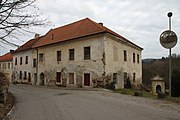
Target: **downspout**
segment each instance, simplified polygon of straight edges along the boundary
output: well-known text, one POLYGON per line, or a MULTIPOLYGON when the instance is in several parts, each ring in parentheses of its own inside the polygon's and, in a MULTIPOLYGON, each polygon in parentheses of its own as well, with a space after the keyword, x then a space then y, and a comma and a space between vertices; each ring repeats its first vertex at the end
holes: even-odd
POLYGON ((36 64, 36 85, 38 81, 38 48, 36 48, 37 53, 36 51, 37 55, 36 64))

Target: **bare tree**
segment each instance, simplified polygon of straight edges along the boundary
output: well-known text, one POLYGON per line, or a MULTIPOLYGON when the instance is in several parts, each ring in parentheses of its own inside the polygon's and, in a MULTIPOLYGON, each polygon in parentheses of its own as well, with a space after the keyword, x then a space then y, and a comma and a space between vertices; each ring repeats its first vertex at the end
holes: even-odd
POLYGON ((37 13, 39 9, 33 4, 37 1, 35 0, 0 0, 0 42, 4 44, 7 44, 13 46, 18 46, 9 40, 12 39, 10 38, 17 39, 19 38, 16 36, 24 34, 24 32, 31 32, 27 29, 34 26, 41 26, 46 24, 46 19, 43 19, 39 17, 40 15, 41 14, 37 13))

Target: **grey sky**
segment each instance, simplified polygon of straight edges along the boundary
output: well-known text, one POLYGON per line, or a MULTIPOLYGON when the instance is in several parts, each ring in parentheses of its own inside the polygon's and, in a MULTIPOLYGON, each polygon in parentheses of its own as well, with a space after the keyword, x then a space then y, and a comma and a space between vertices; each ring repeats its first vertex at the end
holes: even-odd
MULTIPOLYGON (((45 16, 49 18, 51 25, 46 27, 40 28, 34 28, 33 31, 42 35, 46 33, 49 29, 67 24, 87 17, 97 22, 103 22, 105 26, 116 32, 138 45, 144 48, 143 53, 143 58, 160 58, 163 56, 168 56, 168 50, 162 47, 159 42, 159 37, 162 32, 168 28, 168 19, 167 14, 169 11, 173 11, 172 22, 172 29, 177 35, 179 40, 180 36, 180 0, 52 0, 37 0, 37 5, 40 9, 41 13, 45 16)), ((34 37, 33 33, 28 35, 20 37, 20 41, 15 41, 16 43, 20 44, 24 43, 21 41, 26 41, 34 37)), ((180 54, 180 42, 178 41, 177 45, 172 49, 172 53, 180 54)))

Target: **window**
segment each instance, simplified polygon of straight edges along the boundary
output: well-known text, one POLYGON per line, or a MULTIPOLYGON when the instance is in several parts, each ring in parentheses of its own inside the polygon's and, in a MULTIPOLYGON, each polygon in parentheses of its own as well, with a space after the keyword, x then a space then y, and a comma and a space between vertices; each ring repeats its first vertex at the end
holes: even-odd
POLYGON ((117 73, 113 73, 113 81, 116 85, 117 81, 117 73))
POLYGON ((3 69, 6 69, 6 63, 3 63, 3 69))
POLYGON ((20 65, 22 65, 22 57, 20 57, 20 65))
POLYGON ((133 73, 133 83, 135 83, 135 79, 136 75, 137 74, 133 73))
POLYGON ((28 56, 26 56, 25 63, 26 64, 28 64, 28 56))
POLYGON ((43 62, 44 56, 43 52, 42 54, 41 52, 39 55, 39 62, 43 62))
POLYGON ((69 49, 69 60, 74 60, 74 49, 69 49))
POLYGON ((139 54, 137 54, 137 63, 139 63, 139 54))
POLYGON ((135 53, 133 53, 133 63, 135 63, 135 53))
POLYGON ((84 85, 86 86, 90 86, 90 73, 84 73, 84 85))
POLYGON ((57 61, 61 61, 61 51, 57 51, 57 61))
POLYGON ((90 60, 90 47, 84 47, 84 60, 90 60))
POLYGON ((10 63, 8 63, 8 69, 10 69, 10 63))
POLYGON ((27 73, 28 72, 24 71, 24 80, 28 79, 27 78, 27 73))
POLYGON ((28 82, 31 82, 31 73, 28 73, 28 82))
POLYGON ((36 67, 36 59, 33 59, 33 67, 36 67))
POLYGON ((128 80, 127 74, 128 73, 124 72, 124 87, 127 88, 127 81, 128 83, 127 78, 128 80))
POLYGON ((20 71, 19 79, 21 80, 22 78, 22 71, 20 71))
POLYGON ((127 61, 127 53, 125 49, 124 52, 124 61, 127 61))
POLYGON ((61 72, 56 72, 56 82, 59 82, 60 84, 61 80, 61 72))
POLYGON ((17 65, 17 58, 15 58, 15 65, 17 65))
POLYGON ((69 84, 74 84, 74 73, 69 73, 69 84))

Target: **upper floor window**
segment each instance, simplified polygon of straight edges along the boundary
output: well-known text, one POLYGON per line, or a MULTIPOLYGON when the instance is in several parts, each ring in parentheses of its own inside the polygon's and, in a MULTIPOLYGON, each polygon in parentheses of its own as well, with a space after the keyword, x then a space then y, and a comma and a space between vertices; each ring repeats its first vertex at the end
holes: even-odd
POLYGON ((69 60, 74 60, 74 49, 69 49, 69 60))
POLYGON ((10 63, 8 63, 8 69, 10 69, 10 63))
POLYGON ((20 65, 22 65, 22 57, 20 57, 20 65))
POLYGON ((33 59, 33 67, 36 67, 36 59, 33 59))
POLYGON ((137 63, 139 63, 139 54, 137 54, 137 63))
POLYGON ((135 63, 135 53, 133 53, 133 63, 135 63))
POLYGON ((28 64, 28 56, 26 56, 25 63, 26 64, 28 64))
POLYGON ((124 61, 127 61, 127 52, 128 51, 124 50, 124 61))
POLYGON ((90 60, 90 47, 84 47, 84 60, 90 60))
POLYGON ((44 58, 44 54, 42 53, 40 53, 39 56, 39 62, 43 62, 44 58))
POLYGON ((17 65, 17 58, 15 58, 15 65, 17 65))
POLYGON ((3 63, 3 69, 6 69, 6 63, 3 63))
POLYGON ((61 61, 61 51, 57 51, 57 61, 61 61))

